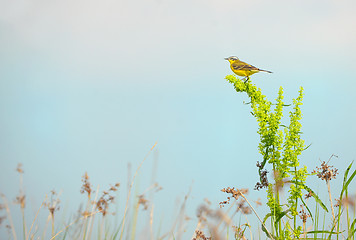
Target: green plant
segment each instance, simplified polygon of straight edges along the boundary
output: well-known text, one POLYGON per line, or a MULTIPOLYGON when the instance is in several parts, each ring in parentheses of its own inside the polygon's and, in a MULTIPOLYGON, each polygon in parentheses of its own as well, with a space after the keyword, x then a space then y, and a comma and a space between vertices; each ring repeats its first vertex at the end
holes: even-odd
MULTIPOLYGON (((250 80, 244 82, 232 75, 227 75, 226 80, 232 84, 237 92, 242 92, 246 93, 250 100, 249 104, 252 110, 251 114, 255 117, 258 123, 258 133, 260 137, 260 142, 258 148, 262 158, 261 162, 257 161, 258 172, 260 180, 255 187, 256 190, 266 188, 267 194, 267 205, 270 211, 264 218, 262 222, 262 229, 269 238, 278 239, 298 239, 312 232, 319 232, 328 233, 330 238, 332 234, 340 234, 339 226, 341 213, 339 208, 339 213, 336 220, 331 200, 330 185, 328 185, 331 207, 333 215, 333 228, 329 231, 307 231, 305 223, 309 217, 312 217, 311 211, 303 199, 303 191, 307 193, 307 198, 313 197, 318 205, 328 213, 327 208, 315 193, 306 184, 306 180, 308 175, 306 166, 300 166, 300 156, 303 151, 307 149, 310 145, 306 147, 303 138, 302 140, 301 123, 302 115, 300 107, 303 99, 303 89, 301 86, 297 98, 293 99, 293 104, 289 105, 284 104, 283 99, 283 88, 280 87, 275 104, 267 100, 266 96, 262 94, 261 90, 252 84, 250 80), (292 109, 289 113, 289 124, 284 126, 281 122, 283 115, 283 107, 292 105, 292 109), (280 190, 288 184, 288 194, 286 203, 281 202, 280 190), (273 182, 270 183, 268 177, 268 167, 273 173, 273 182), (265 224, 269 218, 271 229, 267 231, 265 224), (298 221, 298 216, 302 221, 298 221), (291 224, 289 220, 293 220, 291 224), (333 231, 337 228, 336 232, 333 231)), ((353 233, 355 222, 349 224, 349 233, 353 233)), ((343 181, 346 188, 351 180, 351 176, 349 181, 343 181)), ((341 200, 343 193, 348 194, 344 187, 340 197, 341 200)), ((330 180, 329 178, 326 183, 329 184, 330 180)))

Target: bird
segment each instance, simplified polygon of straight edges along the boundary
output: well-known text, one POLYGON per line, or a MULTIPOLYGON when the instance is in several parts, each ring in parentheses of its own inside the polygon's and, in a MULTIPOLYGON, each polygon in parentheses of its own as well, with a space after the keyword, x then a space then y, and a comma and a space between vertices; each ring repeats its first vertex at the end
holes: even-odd
POLYGON ((263 71, 262 72, 272 73, 271 71, 265 70, 260 69, 254 66, 239 60, 239 58, 235 56, 230 56, 232 57, 224 58, 225 60, 229 61, 231 70, 232 70, 236 75, 245 77, 246 78, 245 82, 249 80, 249 76, 255 73, 263 71))

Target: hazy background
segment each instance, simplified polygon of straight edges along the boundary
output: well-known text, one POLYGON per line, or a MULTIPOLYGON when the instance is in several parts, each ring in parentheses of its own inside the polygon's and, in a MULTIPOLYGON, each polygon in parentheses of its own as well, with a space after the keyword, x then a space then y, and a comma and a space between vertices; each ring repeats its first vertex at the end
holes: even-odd
MULTIPOLYGON (((158 222, 161 218, 171 220, 177 210, 176 199, 181 201, 192 185, 192 190, 188 204, 188 215, 195 220, 195 210, 205 197, 215 206, 226 197, 219 189, 229 186, 252 189, 258 180, 256 161, 261 159, 257 149, 259 139, 256 121, 250 113, 250 106, 242 103, 248 100, 245 94, 237 94, 224 77, 231 73, 228 63, 222 58, 234 55, 245 61, 263 69, 271 70, 274 74, 258 73, 251 79, 271 100, 276 98, 279 86, 284 86, 285 102, 289 104, 301 85, 306 89, 302 109, 303 138, 312 146, 300 157, 308 166, 310 171, 322 160, 328 160, 332 153, 340 156, 331 163, 342 170, 355 158, 356 81, 356 2, 352 0, 307 1, 167 0, 64 0, 58 1, 0 0, 0 192, 5 193, 11 201, 18 194, 19 182, 15 168, 18 163, 24 163, 24 182, 28 206, 36 210, 46 194, 53 189, 62 190, 62 206, 67 205, 74 209, 86 199, 80 195, 81 176, 87 171, 94 186, 100 185, 102 189, 118 181, 122 183, 122 196, 125 197, 128 174, 127 164, 131 163, 131 175, 156 141, 157 146, 140 171, 138 186, 141 192, 150 185, 152 174, 163 189, 155 195, 155 209, 158 222)), ((249 195, 252 200, 261 197, 265 202, 265 192, 254 192, 249 195)))

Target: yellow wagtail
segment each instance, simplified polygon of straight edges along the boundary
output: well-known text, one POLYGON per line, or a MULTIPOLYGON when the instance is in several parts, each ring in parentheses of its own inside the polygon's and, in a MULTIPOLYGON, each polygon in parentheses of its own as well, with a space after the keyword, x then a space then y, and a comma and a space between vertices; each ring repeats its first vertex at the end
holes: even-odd
POLYGON ((239 60, 239 58, 235 56, 232 56, 224 59, 227 60, 230 62, 230 67, 231 69, 236 75, 246 77, 246 81, 249 80, 249 76, 253 74, 261 71, 269 73, 273 73, 271 71, 263 70, 258 68, 239 60))

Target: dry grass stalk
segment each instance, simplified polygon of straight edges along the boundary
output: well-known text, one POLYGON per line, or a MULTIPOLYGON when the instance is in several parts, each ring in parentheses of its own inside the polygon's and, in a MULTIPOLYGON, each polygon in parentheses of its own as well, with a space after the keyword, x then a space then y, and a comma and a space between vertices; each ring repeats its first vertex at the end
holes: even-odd
MULTIPOLYGON (((95 218, 96 215, 93 215, 93 217, 89 218, 89 223, 87 224, 91 227, 88 228, 90 229, 88 234, 87 229, 85 229, 86 233, 85 231, 85 240, 91 239, 90 238, 90 237, 92 233, 93 226, 95 218)), ((99 190, 99 186, 98 184, 95 196, 94 201, 95 202, 98 196, 99 190)), ((94 212, 95 210, 96 205, 94 203, 92 206, 91 212, 94 212)))
POLYGON ((336 178, 336 176, 338 173, 338 169, 334 168, 330 165, 328 165, 329 161, 333 158, 331 157, 337 157, 335 158, 339 157, 333 154, 332 155, 327 163, 324 160, 321 164, 321 168, 317 166, 315 170, 313 170, 312 174, 316 174, 318 178, 325 181, 326 182, 329 196, 329 199, 331 207, 333 219, 333 221, 334 223, 336 219, 335 216, 333 203, 331 195, 331 189, 330 182, 331 180, 336 178))
POLYGON ((147 153, 145 157, 140 164, 136 170, 135 174, 134 175, 130 185, 129 188, 128 196, 127 197, 125 207, 124 214, 122 222, 120 237, 120 239, 123 239, 123 234, 125 223, 127 212, 129 201, 131 193, 132 188, 134 183, 134 181, 138 173, 138 172, 143 164, 157 144, 157 141, 151 148, 149 152, 147 153))
MULTIPOLYGON (((29 231, 27 235, 27 239, 25 240, 28 240, 30 236, 32 229, 37 218, 41 208, 44 206, 47 199, 47 195, 46 195, 44 200, 41 204, 39 209, 37 210, 34 220, 33 220, 29 231)), ((31 238, 32 240, 32 237, 31 238)))
POLYGON ((63 229, 58 232, 53 236, 49 239, 51 240, 55 239, 57 236, 66 230, 71 226, 81 220, 85 219, 94 215, 98 213, 100 213, 100 211, 95 211, 97 212, 93 212, 87 215, 82 217, 75 220, 69 224, 63 229))
MULTIPOLYGON (((249 202, 245 196, 244 193, 246 193, 249 191, 246 189, 241 189, 241 190, 233 188, 228 187, 221 190, 223 192, 225 192, 231 194, 234 199, 238 200, 240 196, 244 199, 254 213, 266 230, 269 236, 273 239, 272 235, 271 234, 267 229, 265 225, 255 210, 249 202)), ((221 202, 220 204, 224 205, 230 202, 231 197, 227 197, 228 200, 226 201, 221 202)))
POLYGON ((4 194, 1 194, 1 196, 3 200, 4 204, 1 206, 5 208, 7 214, 7 218, 9 222, 10 225, 5 226, 10 230, 11 228, 11 232, 14 240, 17 240, 17 237, 14 226, 11 214, 9 207, 8 202, 4 194))

